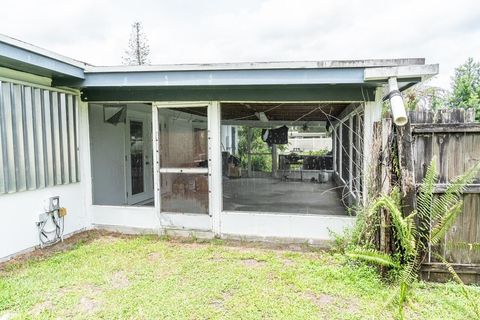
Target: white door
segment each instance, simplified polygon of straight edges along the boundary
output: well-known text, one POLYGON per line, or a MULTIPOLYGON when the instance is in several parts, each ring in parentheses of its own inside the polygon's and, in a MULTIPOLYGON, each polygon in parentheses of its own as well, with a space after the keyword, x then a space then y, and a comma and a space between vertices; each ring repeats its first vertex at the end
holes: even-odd
POLYGON ((128 204, 133 204, 148 203, 150 199, 153 203, 153 171, 152 148, 152 131, 151 126, 150 113, 144 114, 139 112, 135 113, 132 112, 127 115, 126 126, 126 142, 125 146, 126 154, 126 183, 127 189, 126 195, 128 204))

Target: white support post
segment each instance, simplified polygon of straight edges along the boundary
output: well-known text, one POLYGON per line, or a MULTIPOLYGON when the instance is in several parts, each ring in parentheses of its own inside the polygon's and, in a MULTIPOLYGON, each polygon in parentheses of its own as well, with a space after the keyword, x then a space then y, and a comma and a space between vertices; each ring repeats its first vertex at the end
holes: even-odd
POLYGON ((363 168, 364 167, 360 168, 360 166, 362 162, 362 156, 363 156, 361 152, 363 143, 363 137, 361 137, 358 133, 362 124, 360 112, 357 115, 357 125, 356 123, 357 133, 356 131, 357 136, 356 140, 357 144, 355 145, 356 151, 357 167, 355 179, 355 185, 357 202, 363 201, 361 199, 361 179, 363 168))
MULTIPOLYGON (((161 200, 160 171, 160 148, 159 144, 160 138, 159 124, 158 111, 158 107, 153 106, 152 111, 152 137, 153 157, 153 161, 154 171, 153 169, 154 177, 154 201, 155 211, 156 215, 160 216, 161 204, 161 200)), ((162 231, 162 226, 161 221, 162 220, 158 219, 158 234, 160 235, 162 231)))
POLYGON ((272 177, 275 178, 277 177, 278 163, 278 151, 277 146, 278 145, 274 144, 272 146, 272 177))
POLYGON ((221 217, 223 196, 222 173, 221 136, 221 121, 220 102, 216 101, 213 101, 208 108, 208 125, 209 139, 208 143, 209 173, 209 195, 210 193, 209 209, 212 220, 212 230, 215 236, 220 236, 221 232, 221 217))
POLYGON ((343 178, 342 173, 343 175, 343 165, 342 160, 343 150, 343 124, 341 121, 338 126, 339 130, 339 138, 338 142, 339 142, 338 146, 339 150, 339 167, 337 168, 338 170, 338 177, 344 181, 343 178))
POLYGON ((350 194, 354 195, 353 190, 353 178, 354 180, 353 171, 353 142, 353 117, 351 114, 348 119, 348 123, 349 131, 348 129, 349 141, 348 151, 349 159, 349 172, 348 185, 350 193, 350 194))
POLYGON ((247 129, 247 176, 250 177, 251 177, 252 172, 251 159, 251 147, 252 133, 252 129, 253 128, 249 127, 247 129))
POLYGON ((332 146, 333 164, 333 172, 337 172, 337 136, 338 126, 334 126, 332 129, 332 146))
POLYGON ((364 131, 363 166, 363 202, 367 204, 368 198, 368 189, 371 183, 370 179, 371 175, 370 172, 377 164, 372 162, 371 156, 373 143, 373 128, 374 122, 381 120, 381 116, 383 103, 382 99, 383 95, 383 88, 379 87, 381 88, 377 88, 375 96, 375 101, 365 103, 364 120, 364 131))
POLYGON ((81 101, 80 96, 77 99, 78 106, 77 110, 78 122, 77 136, 79 139, 79 161, 80 166, 79 168, 81 180, 84 186, 83 195, 86 206, 85 216, 87 221, 84 223, 88 226, 91 226, 93 222, 93 218, 91 210, 91 205, 93 204, 92 177, 90 149, 89 112, 88 107, 88 103, 81 101))

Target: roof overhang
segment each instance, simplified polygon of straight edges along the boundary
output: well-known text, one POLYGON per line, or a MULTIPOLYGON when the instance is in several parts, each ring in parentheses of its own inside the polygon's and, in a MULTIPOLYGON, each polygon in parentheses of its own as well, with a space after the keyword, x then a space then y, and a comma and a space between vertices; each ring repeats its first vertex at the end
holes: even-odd
POLYGON ((387 83, 389 78, 394 77, 400 80, 407 81, 411 81, 415 80, 420 81, 424 81, 430 78, 435 75, 439 72, 439 64, 431 64, 429 65, 414 65, 400 66, 386 67, 370 68, 366 68, 364 72, 364 80, 367 81, 379 82, 380 81, 387 83))
POLYGON ((384 85, 389 77, 396 76, 401 91, 425 79, 438 73, 438 65, 425 65, 425 60, 420 58, 359 60, 345 60, 294 62, 229 63, 213 64, 189 64, 142 66, 96 67, 53 53, 15 39, 0 35, 0 66, 52 79, 52 85, 80 89, 82 93, 82 99, 90 101, 151 101, 184 100, 265 101, 271 100, 300 101, 359 102, 375 100, 375 88, 384 85))
POLYGON ((61 56, 26 43, 0 34, 0 66, 36 75, 50 78, 53 80, 77 80, 85 78, 84 72, 85 64, 66 57, 61 56))

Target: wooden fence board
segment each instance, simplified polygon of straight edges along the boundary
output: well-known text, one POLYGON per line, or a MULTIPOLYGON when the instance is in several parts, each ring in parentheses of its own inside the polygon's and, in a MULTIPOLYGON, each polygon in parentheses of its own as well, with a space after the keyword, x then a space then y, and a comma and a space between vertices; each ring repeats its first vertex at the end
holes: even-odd
MULTIPOLYGON (((424 176, 431 159, 435 156, 439 180, 435 190, 437 198, 446 190, 446 184, 456 177, 462 174, 480 161, 480 124, 474 122, 474 110, 452 109, 451 110, 411 112, 410 117, 413 138, 414 170, 415 179, 418 187, 424 176)), ((464 203, 463 210, 445 237, 438 245, 429 248, 428 259, 421 271, 428 274, 428 278, 437 280, 448 279, 448 272, 442 265, 440 259, 435 258, 435 252, 450 262, 463 279, 468 282, 480 282, 480 251, 462 247, 461 244, 480 243, 480 172, 476 180, 468 186, 466 192, 462 195, 464 203)))

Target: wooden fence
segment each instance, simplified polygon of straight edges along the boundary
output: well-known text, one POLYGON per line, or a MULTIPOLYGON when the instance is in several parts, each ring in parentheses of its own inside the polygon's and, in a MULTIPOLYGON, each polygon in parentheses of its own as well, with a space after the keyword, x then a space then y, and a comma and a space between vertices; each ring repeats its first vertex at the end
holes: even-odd
MULTIPOLYGON (((399 185, 404 196, 403 210, 406 215, 414 209, 417 189, 422 180, 431 161, 435 158, 439 179, 434 192, 440 195, 445 190, 446 184, 454 178, 460 175, 480 161, 480 124, 474 121, 474 110, 450 109, 436 111, 410 112, 408 125, 401 128, 393 128, 391 119, 386 118, 375 124, 372 153, 374 159, 378 159, 379 164, 372 171, 371 182, 374 193, 389 193, 393 185, 399 185), (399 161, 394 165, 400 168, 400 176, 393 171, 393 161, 399 161), (395 153, 399 156, 394 160, 392 145, 396 147, 395 153)), ((445 237, 437 246, 428 248, 427 257, 421 271, 422 278, 441 282, 452 277, 442 262, 435 258, 435 252, 450 262, 462 279, 468 283, 480 283, 480 248, 475 249, 471 244, 480 243, 480 174, 463 195, 464 204, 463 211, 445 237)), ((389 216, 386 212, 381 212, 377 243, 381 251, 390 252, 393 248, 391 234, 389 216)))
MULTIPOLYGON (((448 109, 435 112, 411 112, 409 116, 411 125, 413 157, 413 170, 417 186, 422 180, 433 157, 435 157, 439 180, 434 192, 441 194, 445 189, 445 184, 462 174, 480 161, 480 124, 475 122, 473 109, 468 110, 460 109, 448 109)), ((480 248, 475 249, 471 244, 480 243, 480 174, 475 181, 469 186, 463 195, 464 206, 463 211, 440 244, 429 249, 427 260, 422 268, 422 276, 427 279, 442 281, 450 277, 449 272, 433 253, 437 253, 452 264, 454 268, 464 281, 471 283, 480 283, 480 248)))

